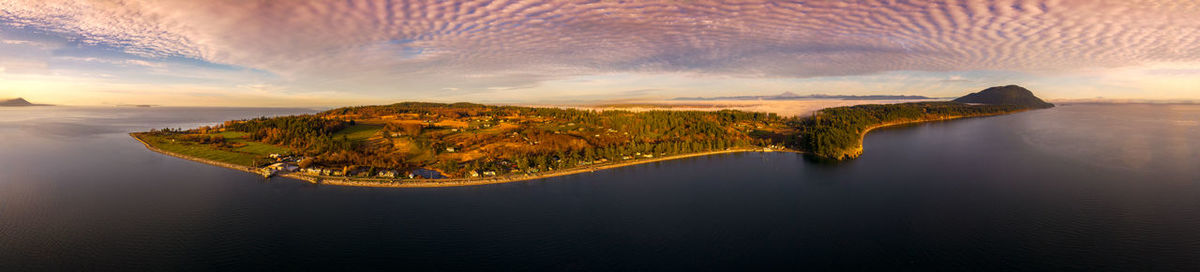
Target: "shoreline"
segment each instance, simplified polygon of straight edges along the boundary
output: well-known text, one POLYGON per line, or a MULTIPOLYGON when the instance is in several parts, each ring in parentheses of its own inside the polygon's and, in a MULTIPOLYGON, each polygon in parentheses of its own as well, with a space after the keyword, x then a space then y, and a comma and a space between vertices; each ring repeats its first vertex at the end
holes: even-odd
POLYGON ((999 113, 980 115, 961 115, 942 117, 931 119, 924 119, 882 123, 869 126, 860 133, 857 145, 856 147, 848 152, 843 152, 843 157, 851 159, 857 158, 863 154, 864 144, 866 135, 872 130, 890 127, 921 123, 945 121, 968 118, 986 117, 1012 114, 1022 112, 1027 110, 1020 110, 1011 112, 999 113))
MULTIPOLYGON (((413 179, 389 179, 385 178, 318 176, 296 172, 282 173, 275 176, 303 181, 315 184, 358 187, 397 188, 428 188, 473 186, 516 182, 580 174, 641 164, 712 155, 748 152, 782 152, 801 153, 805 152, 787 149, 781 150, 765 148, 739 148, 677 155, 662 157, 618 162, 537 173, 511 174, 484 178, 413 179)), ((1020 112, 1013 112, 968 116, 964 115, 884 123, 869 126, 860 133, 857 146, 851 150, 844 151, 840 160, 857 158, 862 155, 865 136, 871 131, 882 128, 911 124, 952 120, 967 118, 995 116, 1020 112)), ((138 137, 135 133, 128 133, 131 137, 143 144, 147 149, 162 154, 178 158, 259 175, 263 172, 258 168, 210 160, 171 152, 154 147, 138 137)))
POLYGON ((175 153, 160 149, 149 144, 137 136, 136 133, 129 133, 130 136, 142 144, 148 149, 154 152, 169 156, 187 160, 211 165, 225 168, 247 172, 261 175, 261 172, 257 168, 212 160, 201 158, 175 153))
POLYGON ((386 179, 372 178, 338 177, 320 177, 293 172, 279 175, 285 177, 307 181, 315 184, 362 187, 399 188, 431 188, 472 186, 507 183, 581 174, 602 170, 611 169, 642 164, 696 157, 747 152, 779 152, 802 153, 798 151, 786 150, 778 150, 762 148, 745 148, 685 154, 657 158, 643 159, 606 164, 597 166, 581 167, 530 174, 511 174, 503 176, 484 178, 419 179, 413 179, 390 181, 386 179))
MULTIPOLYGON (((502 176, 483 178, 416 179, 395 179, 351 177, 316 176, 293 172, 279 174, 275 176, 303 181, 315 184, 357 187, 398 188, 431 188, 473 186, 516 182, 580 174, 641 164, 704 156, 748 152, 780 152, 803 153, 795 150, 779 150, 764 148, 742 148, 694 153, 603 164, 585 167, 581 167, 530 174, 511 174, 502 176)), ((258 168, 216 161, 170 152, 153 146, 136 136, 136 133, 128 133, 131 137, 144 145, 148 150, 168 156, 258 175, 263 175, 258 168)))

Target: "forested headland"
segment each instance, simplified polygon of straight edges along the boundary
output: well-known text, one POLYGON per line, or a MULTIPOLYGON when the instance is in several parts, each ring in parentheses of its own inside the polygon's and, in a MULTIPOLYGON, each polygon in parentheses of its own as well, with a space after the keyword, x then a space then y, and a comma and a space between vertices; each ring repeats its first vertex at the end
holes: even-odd
POLYGON ((831 108, 821 110, 810 117, 801 119, 796 126, 799 130, 796 147, 818 157, 838 160, 855 158, 861 155, 863 138, 869 130, 882 126, 919 122, 1004 114, 1028 109, 1027 107, 1012 105, 972 105, 954 102, 920 102, 914 103, 861 105, 831 108))

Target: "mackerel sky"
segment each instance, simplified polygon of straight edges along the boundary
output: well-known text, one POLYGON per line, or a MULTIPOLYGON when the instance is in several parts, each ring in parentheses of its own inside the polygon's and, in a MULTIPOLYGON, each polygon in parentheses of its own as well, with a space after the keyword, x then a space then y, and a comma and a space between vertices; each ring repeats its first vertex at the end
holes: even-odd
POLYGON ((946 97, 1001 84, 1021 84, 1050 99, 1098 98, 1200 99, 1200 0, 930 1, 256 1, 110 1, 0 0, 0 97, 22 97, 40 103, 271 106, 329 106, 388 103, 405 100, 510 103, 598 102, 695 96, 763 95, 788 91, 800 94, 907 94, 946 97))

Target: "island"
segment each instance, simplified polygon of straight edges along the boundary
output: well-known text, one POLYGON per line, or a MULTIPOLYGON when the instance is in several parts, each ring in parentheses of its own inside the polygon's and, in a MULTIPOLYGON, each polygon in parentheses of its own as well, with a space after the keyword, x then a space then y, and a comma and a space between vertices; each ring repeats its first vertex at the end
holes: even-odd
POLYGON ((641 112, 485 105, 469 103, 439 103, 407 102, 388 105, 347 107, 312 114, 227 121, 219 125, 187 129, 166 128, 130 134, 151 150, 176 157, 269 176, 278 175, 322 184, 388 187, 432 187, 489 184, 568 175, 649 162, 732 152, 795 152, 830 160, 852 159, 862 155, 862 139, 871 129, 902 124, 1005 114, 1042 107, 982 99, 968 103, 951 101, 861 105, 823 109, 810 116, 780 116, 776 114, 728 110, 706 111, 651 110, 641 112))
POLYGON ((965 96, 952 100, 953 102, 985 104, 1000 105, 1016 105, 1035 109, 1044 108, 1052 108, 1055 104, 1048 103, 1037 97, 1029 90, 1023 87, 1015 85, 991 87, 975 93, 971 93, 965 96))
POLYGON ((49 104, 35 104, 28 101, 22 98, 14 98, 10 99, 0 99, 0 107, 18 107, 39 106, 54 106, 49 104))

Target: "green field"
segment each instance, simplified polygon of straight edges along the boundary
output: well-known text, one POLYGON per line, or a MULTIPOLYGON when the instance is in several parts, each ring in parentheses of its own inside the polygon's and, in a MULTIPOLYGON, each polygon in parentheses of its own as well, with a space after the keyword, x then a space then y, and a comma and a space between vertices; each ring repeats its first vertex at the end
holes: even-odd
POLYGON ((354 125, 336 132, 332 135, 334 139, 341 139, 343 136, 350 140, 354 140, 359 141, 368 139, 376 135, 377 132, 381 130, 384 126, 377 125, 373 125, 357 124, 359 125, 354 125))
POLYGON ((236 151, 248 153, 261 155, 266 156, 272 154, 287 154, 293 151, 291 149, 273 145, 263 143, 247 141, 241 140, 243 141, 234 141, 246 144, 246 146, 241 147, 233 149, 236 151))
POLYGON ((223 137, 227 139, 235 139, 233 138, 243 139, 250 134, 245 132, 231 131, 225 131, 223 132, 217 133, 214 135, 218 135, 223 137))
POLYGON ((148 135, 143 134, 138 137, 152 146, 169 152, 216 161, 247 166, 254 166, 255 161, 261 161, 267 157, 263 155, 218 149, 214 148, 210 145, 190 143, 181 141, 173 141, 167 137, 148 135))
POLYGON ((223 136, 227 142, 239 144, 244 144, 244 146, 233 149, 234 151, 254 154, 266 156, 272 154, 285 154, 290 153, 294 150, 288 148, 247 140, 245 137, 249 134, 244 132, 227 131, 225 132, 217 133, 213 135, 223 136))
POLYGON ((248 140, 244 137, 249 134, 242 132, 223 132, 215 134, 225 137, 227 142, 235 144, 245 145, 231 149, 214 147, 214 145, 196 143, 174 140, 165 136, 142 134, 138 137, 153 146, 169 152, 216 161, 248 166, 256 166, 255 163, 264 163, 270 154, 285 154, 292 153, 292 149, 248 140))

